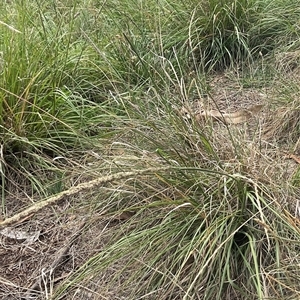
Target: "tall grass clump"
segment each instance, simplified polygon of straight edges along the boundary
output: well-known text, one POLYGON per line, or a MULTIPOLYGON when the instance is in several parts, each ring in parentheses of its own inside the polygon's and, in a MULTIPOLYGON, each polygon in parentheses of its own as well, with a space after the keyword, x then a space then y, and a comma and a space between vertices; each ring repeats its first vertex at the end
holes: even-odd
POLYGON ((174 66, 180 64, 187 74, 194 69, 208 70, 225 67, 236 61, 245 61, 251 58, 252 51, 250 43, 251 37, 249 33, 258 12, 257 1, 203 1, 171 2, 167 1, 159 5, 150 2, 145 6, 139 3, 129 5, 125 2, 109 8, 109 14, 115 16, 116 27, 120 30, 118 38, 113 44, 113 53, 119 63, 119 72, 123 70, 130 73, 129 80, 135 79, 134 83, 150 80, 156 74, 160 74, 162 59, 170 61, 174 66), (120 56, 121 51, 124 55, 120 56))
POLYGON ((84 11, 79 3, 63 4, 58 1, 47 1, 35 2, 13 1, 9 5, 1 3, 0 24, 1 43, 0 48, 0 129, 1 155, 3 182, 2 188, 6 189, 5 183, 14 182, 13 185, 23 185, 29 178, 29 190, 43 194, 46 183, 53 172, 65 173, 61 168, 65 167, 67 160, 80 152, 93 147, 93 138, 90 132, 98 131, 97 126, 102 120, 102 110, 98 104, 104 100, 103 93, 109 83, 95 66, 98 55, 84 37, 83 31, 94 30, 91 24, 94 8, 86 6, 84 11), (54 163, 55 157, 63 157, 54 163), (89 9, 92 13, 86 14, 89 9))
POLYGON ((223 69, 233 64, 252 61, 252 49, 250 43, 250 37, 249 32, 253 25, 254 17, 258 12, 257 1, 201 1, 193 10, 189 22, 189 35, 187 43, 189 54, 193 59, 195 65, 201 67, 205 70, 218 69, 223 69))
POLYGON ((159 5, 155 5, 150 1, 146 6, 140 3, 130 4, 126 2, 108 8, 109 14, 117 16, 114 20, 119 31, 117 40, 112 45, 116 60, 120 62, 119 71, 123 70, 132 74, 127 77, 129 81, 135 79, 134 83, 150 80, 154 73, 160 73, 160 66, 159 61, 163 58, 171 61, 174 66, 178 59, 188 74, 192 70, 222 70, 227 67, 243 63, 248 65, 263 55, 271 55, 274 49, 287 44, 291 45, 297 42, 299 34, 297 23, 299 12, 297 1, 292 2, 247 0, 243 1, 222 1, 204 0, 206 1, 165 2, 159 5), (120 57, 119 52, 125 54, 120 57))
POLYGON ((273 50, 278 51, 285 48, 293 49, 293 47, 297 47, 299 38, 299 28, 298 23, 300 12, 298 1, 291 1, 287 2, 274 0, 276 1, 256 1, 259 8, 259 12, 256 17, 251 32, 251 44, 253 48, 262 52, 262 54, 266 54, 273 50))
MULTIPOLYGON (((237 130, 207 123, 200 124, 187 122, 170 107, 170 100, 162 93, 156 93, 156 110, 146 102, 146 95, 123 100, 128 120, 123 119, 124 132, 112 144, 111 150, 122 150, 122 155, 115 157, 114 163, 124 170, 146 166, 165 166, 166 170, 116 183, 108 189, 103 189, 101 196, 102 205, 96 200, 99 211, 106 209, 113 215, 127 215, 121 223, 113 227, 113 235, 103 232, 103 239, 110 237, 106 246, 92 257, 63 284, 57 289, 54 299, 60 299, 74 293, 79 283, 91 287, 106 297, 123 297, 127 299, 284 299, 292 299, 299 293, 298 282, 300 274, 293 258, 299 246, 299 232, 296 219, 291 213, 295 196, 294 192, 286 193, 276 182, 277 177, 267 179, 261 175, 270 162, 268 158, 264 159, 259 157, 260 141, 251 143, 242 139, 237 130), (118 203, 116 208, 114 196, 118 203)), ((276 172, 282 172, 279 165, 276 172)))

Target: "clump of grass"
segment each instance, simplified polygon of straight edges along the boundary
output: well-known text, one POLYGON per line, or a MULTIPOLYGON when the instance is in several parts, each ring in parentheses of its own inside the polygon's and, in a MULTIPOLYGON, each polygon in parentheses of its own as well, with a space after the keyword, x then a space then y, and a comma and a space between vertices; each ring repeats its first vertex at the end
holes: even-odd
MULTIPOLYGON (((119 87, 125 84, 124 89, 132 88, 134 86, 167 86, 179 76, 185 78, 190 78, 192 73, 198 73, 203 71, 222 70, 230 66, 235 66, 243 64, 248 65, 262 56, 272 55, 272 51, 287 44, 292 45, 297 43, 299 33, 295 25, 299 16, 298 8, 291 12, 291 7, 296 7, 295 4, 278 3, 270 8, 271 4, 267 1, 210 1, 195 2, 195 1, 166 3, 158 5, 151 1, 146 6, 140 3, 130 4, 126 2, 118 3, 113 7, 108 5, 103 6, 105 14, 114 25, 114 30, 106 34, 106 39, 111 41, 106 48, 109 73, 117 79, 119 87), (290 14, 292 21, 288 21, 284 16, 290 14), (165 76, 165 70, 170 76, 165 76)), ((100 54, 102 48, 98 46, 98 42, 91 37, 94 46, 100 54)))
MULTIPOLYGON (((286 194, 286 189, 277 184, 277 174, 284 174, 282 165, 272 171, 267 170, 269 164, 276 165, 269 155, 271 150, 262 151, 262 140, 244 140, 237 130, 207 123, 200 124, 188 123, 173 110, 166 95, 157 93, 156 111, 147 101, 147 96, 121 99, 129 118, 121 119, 125 130, 112 144, 112 148, 122 149, 122 155, 113 161, 121 168, 141 168, 145 165, 165 165, 168 171, 159 173, 155 176, 137 177, 125 182, 120 182, 100 195, 103 203, 97 205, 100 212, 104 208, 117 215, 129 213, 124 222, 113 229, 113 236, 107 246, 91 258, 58 289, 54 299, 59 299, 72 292, 78 284, 97 281, 105 278, 105 287, 99 285, 99 293, 132 299, 266 299, 278 299, 278 295, 285 295, 291 299, 299 292, 297 285, 300 275, 292 259, 299 244, 299 234, 293 212, 295 197, 293 189, 286 194), (268 178, 261 176, 264 171, 268 178)), ((290 178, 286 173, 280 180, 290 178)))
POLYGON ((204 70, 215 69, 223 69, 233 64, 240 62, 246 62, 252 59, 252 49, 251 49, 249 32, 252 26, 253 18, 257 12, 257 8, 256 1, 202 1, 193 11, 190 21, 190 27, 188 43, 195 65, 200 65, 204 70))
MULTIPOLYGON (((94 147, 93 137, 97 132, 99 140, 102 134, 107 134, 106 130, 99 130, 98 125, 102 122, 106 104, 101 108, 98 103, 103 102, 103 92, 110 83, 101 73, 93 61, 97 59, 98 55, 83 36, 83 30, 92 30, 90 26, 92 14, 86 15, 79 4, 63 5, 55 0, 51 3, 29 3, 14 1, 10 5, 6 5, 1 10, 0 36, 2 42, 0 48, 0 98, 1 167, 3 198, 4 203, 4 191, 13 185, 19 190, 25 191, 31 195, 38 193, 44 196, 49 193, 48 185, 52 186, 51 180, 61 176, 69 166, 64 164, 86 150, 94 147)), ((109 122, 106 122, 103 126, 109 126, 109 122)), ((3 206, 3 214, 7 210, 3 206)), ((92 11, 92 7, 85 8, 92 11)))

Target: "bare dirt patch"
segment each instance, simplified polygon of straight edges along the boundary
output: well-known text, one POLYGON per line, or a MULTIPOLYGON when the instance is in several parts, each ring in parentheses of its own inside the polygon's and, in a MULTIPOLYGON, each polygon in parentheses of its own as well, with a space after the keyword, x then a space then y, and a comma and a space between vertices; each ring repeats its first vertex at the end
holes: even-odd
MULTIPOLYGON (((60 203, 43 209, 33 216, 31 216, 26 220, 9 227, 9 232, 2 230, 0 236, 0 299, 50 299, 56 287, 67 278, 94 254, 99 253, 107 241, 105 229, 111 228, 118 224, 118 220, 100 217, 98 219, 96 211, 91 219, 87 216, 91 214, 85 209, 76 209, 79 202, 84 200, 80 195, 73 199, 65 199, 60 203)), ((85 293, 83 299, 95 299, 91 291, 88 298, 85 293)))

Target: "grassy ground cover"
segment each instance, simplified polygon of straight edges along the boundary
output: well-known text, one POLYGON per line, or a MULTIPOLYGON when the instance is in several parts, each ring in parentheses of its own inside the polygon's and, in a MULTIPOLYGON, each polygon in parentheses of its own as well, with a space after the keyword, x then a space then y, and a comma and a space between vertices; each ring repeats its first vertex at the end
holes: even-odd
POLYGON ((298 299, 300 275, 299 188, 300 138, 299 66, 300 6, 299 0, 187 1, 101 1, 89 0, 67 1, 29 1, 13 0, 0 3, 0 138, 1 202, 0 296, 6 299, 223 299, 298 299), (209 118, 197 118, 197 109, 231 112, 244 110, 259 103, 264 108, 245 122, 236 125, 209 118), (37 239, 16 238, 19 232, 38 232, 37 239), (14 232, 13 236, 8 234, 8 228, 14 232))

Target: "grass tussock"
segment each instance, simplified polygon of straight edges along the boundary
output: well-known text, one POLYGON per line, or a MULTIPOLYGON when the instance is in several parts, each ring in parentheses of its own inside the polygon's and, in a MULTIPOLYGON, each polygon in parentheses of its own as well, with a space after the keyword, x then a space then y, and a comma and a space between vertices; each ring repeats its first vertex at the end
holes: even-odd
MULTIPOLYGON (((119 214, 129 213, 124 224, 120 224, 119 233, 107 248, 94 256, 66 282, 64 288, 74 286, 86 279, 88 283, 95 278, 105 278, 107 285, 104 290, 109 295, 116 292, 116 284, 123 288, 117 292, 122 296, 131 299, 155 298, 172 299, 216 299, 265 298, 276 299, 278 293, 293 297, 297 291, 297 281, 290 277, 298 276, 297 266, 287 272, 287 268, 293 256, 286 258, 287 246, 295 255, 298 244, 297 218, 294 214, 296 202, 295 186, 290 179, 295 175, 295 165, 286 160, 282 161, 284 154, 278 151, 280 139, 270 145, 267 136, 260 136, 262 128, 256 128, 255 139, 250 140, 245 138, 245 128, 228 128, 219 124, 191 124, 176 114, 152 115, 145 121, 143 112, 136 112, 128 102, 127 112, 132 114, 127 122, 131 125, 134 118, 136 123, 132 129, 126 128, 126 140, 134 140, 133 144, 123 142, 114 143, 115 148, 123 147, 122 160, 114 161, 124 167, 141 165, 140 157, 146 163, 164 164, 167 168, 171 167, 174 171, 158 172, 157 177, 137 178, 132 182, 121 182, 114 187, 107 199, 113 199, 117 193, 119 214), (284 236, 288 231, 289 238, 288 247, 284 236), (139 117, 145 122, 136 122, 139 117), (292 288, 286 290, 286 285, 292 288)), ((164 106, 164 97, 160 101, 160 107, 164 106)), ((65 290, 60 290, 57 295, 63 295, 65 290)), ((102 285, 97 292, 104 293, 102 285)))
POLYGON ((79 196, 70 204, 88 220, 87 237, 85 249, 89 249, 67 276, 50 287, 46 284, 38 290, 40 299, 87 298, 81 287, 91 290, 93 299, 122 299, 296 299, 300 292, 298 285, 300 278, 298 253, 299 247, 299 124, 300 120, 298 71, 299 8, 296 1, 164 1, 132 2, 126 1, 77 1, 73 3, 54 0, 28 3, 16 1, 0 5, 0 34, 3 41, 0 46, 0 163, 2 198, 1 212, 4 217, 14 214, 38 200, 55 199, 60 195, 79 196), (193 116, 194 103, 201 103, 200 109, 230 110, 238 111, 250 105, 263 104, 263 110, 244 123, 235 125, 207 118, 200 121, 193 116), (114 178, 108 184, 83 191, 72 186, 94 180, 101 182, 102 178, 114 178), (181 114, 182 106, 191 108, 188 117, 181 114), (122 179, 113 174, 130 174, 122 179), (12 201, 13 193, 21 195, 12 201))

